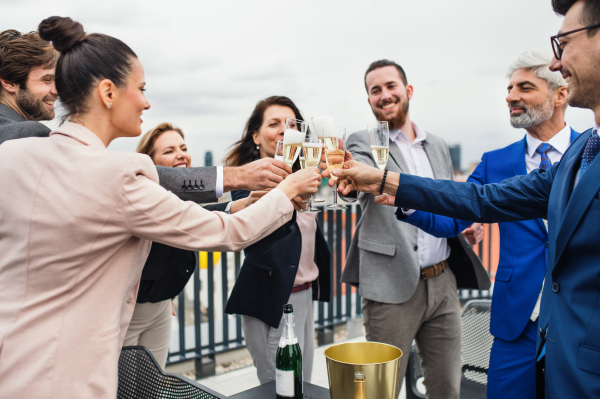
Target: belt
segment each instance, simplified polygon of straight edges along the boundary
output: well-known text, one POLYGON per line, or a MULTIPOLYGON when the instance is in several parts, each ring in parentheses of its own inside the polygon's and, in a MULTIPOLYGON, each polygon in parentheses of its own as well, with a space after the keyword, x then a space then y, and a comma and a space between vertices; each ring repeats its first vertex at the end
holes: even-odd
POLYGON ((311 288, 312 284, 312 282, 309 282, 302 285, 297 286, 293 287, 291 292, 292 294, 295 293, 303 291, 308 289, 311 288))
POLYGON ((421 268, 420 277, 425 280, 436 276, 444 272, 445 269, 449 267, 448 261, 444 259, 444 261, 438 263, 427 267, 421 268))

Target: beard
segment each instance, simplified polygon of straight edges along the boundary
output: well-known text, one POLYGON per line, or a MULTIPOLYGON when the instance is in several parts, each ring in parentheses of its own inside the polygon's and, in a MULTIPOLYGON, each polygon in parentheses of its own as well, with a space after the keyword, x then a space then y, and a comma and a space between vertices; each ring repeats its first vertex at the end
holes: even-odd
POLYGON ((16 95, 16 104, 25 114, 28 120, 34 121, 53 120, 56 112, 45 109, 43 101, 55 101, 56 97, 49 95, 40 100, 24 85, 19 89, 16 95))
POLYGON ((529 107, 527 105, 520 103, 511 103, 509 107, 517 106, 521 107, 525 110, 522 114, 514 116, 510 115, 510 123, 515 128, 528 128, 548 120, 553 116, 554 108, 552 101, 552 93, 544 102, 535 106, 529 107))
MULTIPOLYGON (((378 107, 372 107, 372 111, 378 121, 387 121, 389 126, 389 130, 399 130, 406 123, 409 107, 409 101, 403 102, 396 98, 397 102, 400 102, 400 106, 397 111, 395 115, 389 116, 385 116, 378 107)), ((408 92, 407 97, 408 99, 408 92)))
MULTIPOLYGON (((579 108, 595 109, 600 103, 600 96, 596 88, 600 86, 600 78, 595 74, 579 80, 575 80, 575 78, 571 77, 572 81, 567 100, 569 106, 579 108)), ((568 72, 565 68, 562 69, 568 72)))

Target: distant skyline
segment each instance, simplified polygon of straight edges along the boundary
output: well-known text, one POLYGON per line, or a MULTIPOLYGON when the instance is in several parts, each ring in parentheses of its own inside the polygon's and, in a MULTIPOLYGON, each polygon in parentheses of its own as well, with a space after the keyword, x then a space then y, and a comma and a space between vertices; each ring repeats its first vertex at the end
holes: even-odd
MULTIPOLYGON (((550 37, 558 31, 561 21, 551 10, 550 0, 509 0, 493 2, 470 0, 450 2, 442 0, 420 1, 401 0, 372 2, 307 0, 303 2, 255 1, 206 2, 198 1, 109 0, 98 3, 76 1, 0 0, 4 17, 1 30, 13 28, 23 32, 36 30, 40 21, 51 15, 69 16, 83 24, 87 32, 105 33, 121 39, 135 51, 146 69, 147 97, 153 107, 144 113, 143 132, 167 120, 185 131, 194 166, 204 165, 204 151, 212 150, 214 164, 220 164, 229 146, 239 139, 246 121, 258 100, 274 95, 286 95, 296 103, 305 118, 332 111, 338 125, 352 132, 364 129, 374 118, 368 105, 363 80, 365 70, 372 61, 388 58, 402 65, 415 91, 410 106, 411 120, 427 131, 442 137, 450 144, 462 144, 462 168, 479 160, 483 152, 505 146, 523 137, 526 131, 510 127, 506 101, 506 68, 521 50, 532 48, 550 49, 550 37)), ((567 122, 581 132, 594 124, 592 111, 569 108, 566 115, 567 122)), ((139 137, 114 140, 109 149, 135 151, 139 137)))

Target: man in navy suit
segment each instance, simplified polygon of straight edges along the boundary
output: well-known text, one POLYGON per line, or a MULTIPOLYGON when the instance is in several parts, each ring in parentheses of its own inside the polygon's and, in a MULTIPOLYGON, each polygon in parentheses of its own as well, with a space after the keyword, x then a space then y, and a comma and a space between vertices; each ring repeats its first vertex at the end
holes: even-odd
MULTIPOLYGON (((535 397, 535 363, 537 332, 537 323, 542 286, 546 270, 548 234, 544 218, 524 221, 500 223, 500 259, 496 274, 492 306, 490 331, 494 337, 488 374, 487 399, 518 398, 528 399, 535 397)), ((508 68, 508 95, 506 99, 509 108, 511 125, 516 128, 523 128, 528 132, 524 138, 504 148, 486 153, 467 181, 478 184, 497 183, 517 175, 525 175, 540 167, 545 169, 558 162, 571 143, 579 134, 571 129, 564 121, 568 93, 565 82, 560 73, 550 71, 548 67, 552 59, 552 52, 540 50, 526 50, 521 53, 508 68)), ((471 223, 420 211, 411 210, 400 214, 400 219, 438 237, 453 237, 471 223)), ((389 204, 394 204, 394 197, 381 197, 389 204)))
MULTIPOLYGON (((538 324, 538 367, 542 369, 538 376, 545 377, 545 398, 591 398, 600 396, 600 163, 598 155, 600 151, 600 75, 597 70, 600 63, 600 2, 593 0, 553 0, 555 12, 565 16, 559 35, 552 38, 555 56, 549 69, 560 72, 567 82, 569 105, 594 110, 596 126, 579 136, 564 154, 561 160, 547 169, 538 169, 525 176, 516 176, 495 184, 479 185, 471 182, 461 183, 423 178, 416 176, 381 171, 354 161, 345 162, 344 167, 349 169, 333 171, 334 175, 350 179, 341 181, 340 190, 346 194, 354 189, 371 193, 385 193, 396 196, 396 204, 399 208, 416 209, 465 220, 484 222, 508 222, 542 218, 548 220, 548 259, 538 324)), ((543 397, 544 391, 538 388, 535 395, 543 397)))

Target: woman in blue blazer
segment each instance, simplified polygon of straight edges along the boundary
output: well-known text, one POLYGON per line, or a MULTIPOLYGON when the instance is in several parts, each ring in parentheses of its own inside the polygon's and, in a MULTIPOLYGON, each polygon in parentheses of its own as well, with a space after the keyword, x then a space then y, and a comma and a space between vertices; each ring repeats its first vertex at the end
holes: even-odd
MULTIPOLYGON (((330 251, 314 215, 310 213, 300 213, 286 225, 245 250, 246 257, 225 309, 226 314, 242 314, 242 326, 247 346, 253 359, 261 385, 275 379, 275 354, 283 330, 282 317, 284 303, 294 304, 295 329, 303 355, 303 372, 305 381, 310 382, 311 378, 314 348, 314 329, 313 300, 329 301, 331 280, 330 269, 330 251)), ((242 139, 236 143, 226 158, 226 165, 239 166, 263 157, 273 157, 277 141, 282 140, 286 118, 304 119, 289 97, 274 96, 258 102, 246 125, 242 139)), ((254 196, 259 197, 264 193, 251 193, 247 191, 233 191, 232 196, 233 200, 254 196)), ((299 168, 295 165, 294 171, 299 168)))

